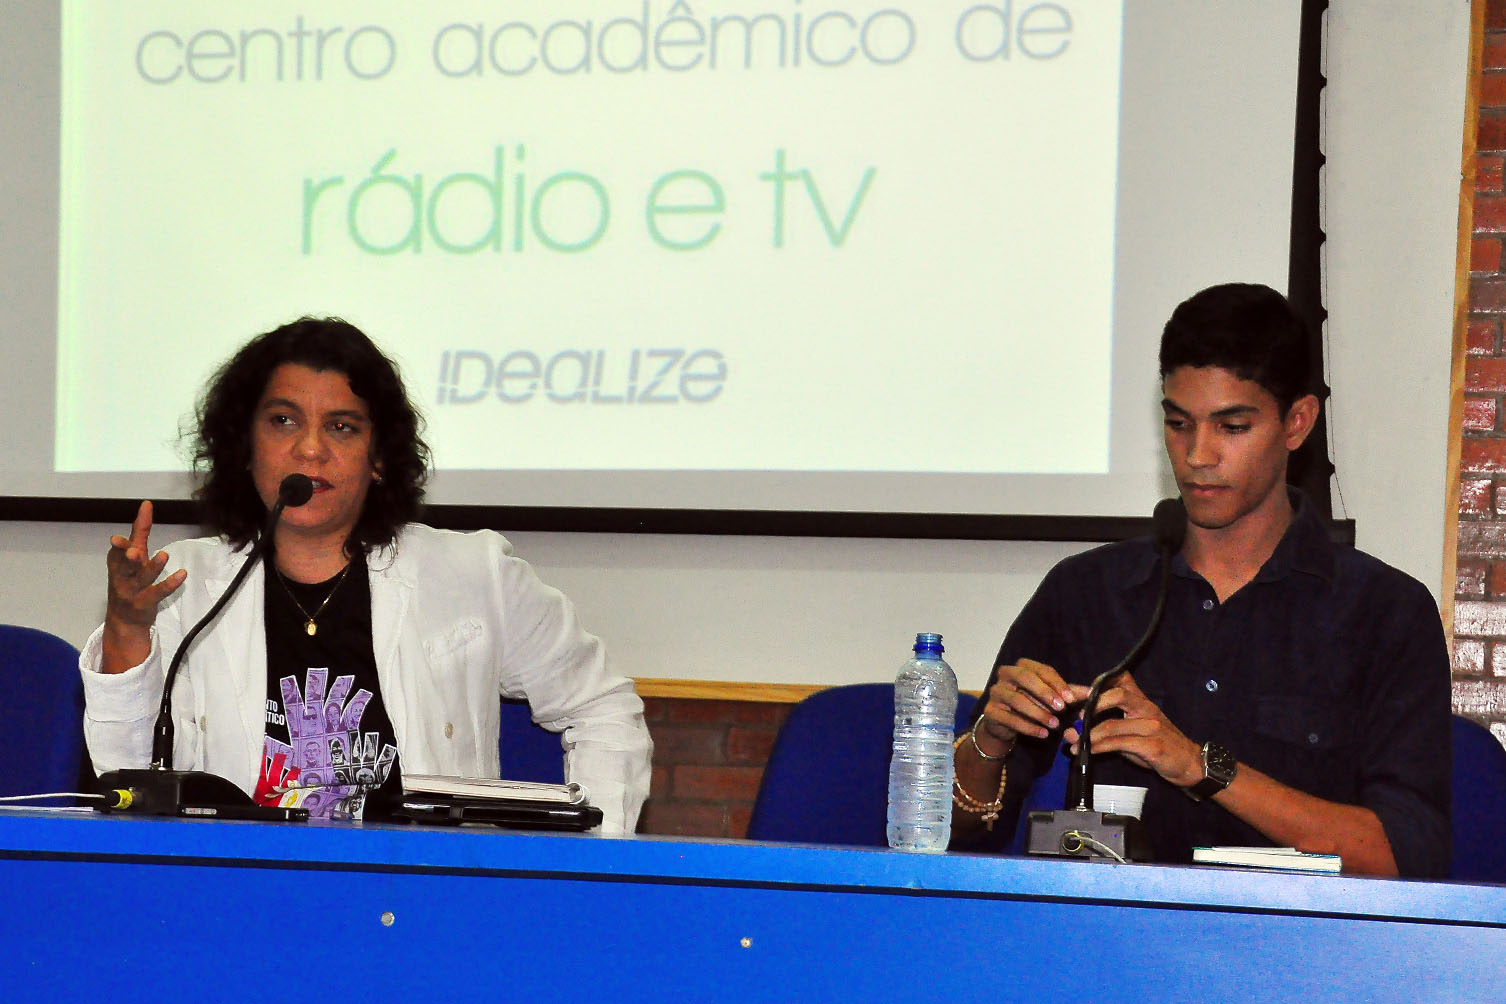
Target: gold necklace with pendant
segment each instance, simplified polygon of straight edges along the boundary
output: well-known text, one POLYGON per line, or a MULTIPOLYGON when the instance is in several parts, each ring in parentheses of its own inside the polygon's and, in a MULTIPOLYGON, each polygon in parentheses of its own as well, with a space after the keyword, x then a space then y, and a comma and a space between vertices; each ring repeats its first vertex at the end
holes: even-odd
POLYGON ((287 583, 280 570, 274 566, 274 570, 288 596, 305 619, 304 629, 307 635, 313 638, 317 633, 316 618, 321 614, 343 582, 351 567, 351 563, 347 563, 334 585, 316 610, 311 615, 305 610, 287 583))

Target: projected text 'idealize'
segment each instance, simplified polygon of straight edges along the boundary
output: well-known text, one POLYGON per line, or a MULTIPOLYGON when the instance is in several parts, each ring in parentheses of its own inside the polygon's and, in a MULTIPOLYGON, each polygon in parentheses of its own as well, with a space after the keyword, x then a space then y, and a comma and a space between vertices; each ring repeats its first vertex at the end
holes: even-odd
POLYGON ((548 401, 557 404, 635 405, 692 403, 705 404, 719 397, 725 386, 729 368, 722 352, 716 349, 636 348, 629 350, 569 349, 549 354, 517 349, 497 356, 476 350, 445 351, 440 359, 437 405, 467 405, 489 400, 514 405, 548 401))

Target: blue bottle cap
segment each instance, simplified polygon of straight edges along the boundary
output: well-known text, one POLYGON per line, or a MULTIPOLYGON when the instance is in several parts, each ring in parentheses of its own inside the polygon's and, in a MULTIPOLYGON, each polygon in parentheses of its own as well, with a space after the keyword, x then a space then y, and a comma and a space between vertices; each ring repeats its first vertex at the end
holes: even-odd
POLYGON ((945 652, 942 643, 942 635, 938 633, 917 633, 913 651, 918 652, 926 651, 945 652))

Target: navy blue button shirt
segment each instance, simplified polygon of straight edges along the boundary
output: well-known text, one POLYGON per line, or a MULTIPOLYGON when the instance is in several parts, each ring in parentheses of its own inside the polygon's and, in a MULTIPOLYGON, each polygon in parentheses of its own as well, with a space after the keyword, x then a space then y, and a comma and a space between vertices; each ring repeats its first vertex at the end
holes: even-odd
MULTIPOLYGON (((1357 550, 1332 544, 1309 502, 1294 491, 1295 519, 1255 578, 1221 605, 1212 587, 1175 555, 1163 622, 1151 645, 1131 670, 1137 683, 1183 733, 1199 743, 1211 739, 1228 748, 1239 761, 1312 796, 1371 808, 1382 822, 1401 875, 1442 877, 1449 860, 1450 670, 1439 612, 1428 591, 1416 580, 1357 550)), ((1125 656, 1149 623, 1160 579, 1159 560, 1148 538, 1107 545, 1066 559, 1050 571, 1003 641, 996 666, 1027 658, 1053 665, 1069 683, 1086 684, 1125 656)), ((1157 861, 1190 862, 1193 845, 1269 845, 1266 838, 1212 801, 1193 802, 1174 786, 1116 754, 1095 755, 1094 782, 1148 787, 1143 820, 1157 861)), ((1059 733, 1046 740, 1022 739, 1010 759, 1004 816, 978 846, 1005 848, 1031 783, 1064 757, 1059 733)))

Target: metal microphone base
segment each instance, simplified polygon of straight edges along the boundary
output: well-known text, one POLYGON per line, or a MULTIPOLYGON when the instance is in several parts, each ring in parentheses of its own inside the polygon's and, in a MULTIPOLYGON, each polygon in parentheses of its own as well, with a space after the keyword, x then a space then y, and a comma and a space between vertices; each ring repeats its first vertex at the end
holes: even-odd
POLYGON ((309 818, 307 810, 260 805, 226 778, 203 772, 145 768, 110 771, 99 777, 99 789, 106 794, 125 792, 129 797, 101 811, 142 815, 205 818, 297 820, 309 818))
POLYGON ((1105 846, 1127 861, 1150 861, 1151 854, 1140 820, 1132 816, 1081 809, 1064 809, 1049 811, 1031 811, 1028 816, 1026 849, 1028 853, 1102 860, 1114 860, 1112 856, 1082 838, 1087 838, 1105 846))

